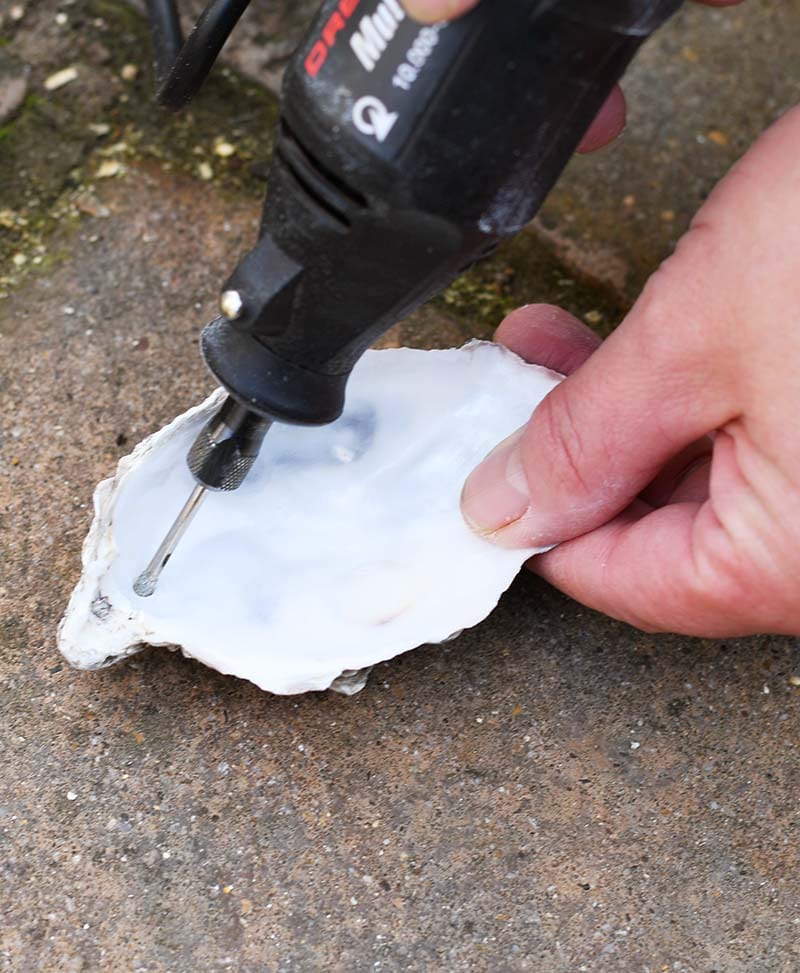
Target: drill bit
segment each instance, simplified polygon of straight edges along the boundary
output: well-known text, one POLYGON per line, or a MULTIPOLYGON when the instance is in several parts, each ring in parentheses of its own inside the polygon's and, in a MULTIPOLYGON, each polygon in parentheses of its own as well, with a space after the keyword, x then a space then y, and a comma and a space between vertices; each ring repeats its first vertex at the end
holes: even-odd
POLYGON ((199 432, 187 456, 187 464, 197 484, 153 557, 145 569, 134 581, 133 590, 139 597, 149 597, 154 593, 161 573, 171 557, 202 501, 207 489, 218 491, 233 491, 241 485, 254 464, 272 421, 254 413, 228 396, 219 410, 199 432))
POLYGON ((134 582, 133 589, 136 594, 141 597, 149 597, 154 593, 161 573, 172 555, 176 547, 192 520, 206 493, 206 487, 201 484, 197 484, 153 557, 145 569, 134 582))

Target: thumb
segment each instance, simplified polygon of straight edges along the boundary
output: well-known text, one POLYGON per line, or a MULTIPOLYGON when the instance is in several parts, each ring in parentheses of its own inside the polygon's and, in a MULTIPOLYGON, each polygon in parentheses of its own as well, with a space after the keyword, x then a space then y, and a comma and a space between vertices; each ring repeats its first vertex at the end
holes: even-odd
POLYGON ((478 0, 403 0, 403 4, 410 16, 420 22, 431 23, 441 20, 447 20, 459 17, 477 4, 478 0))
POLYGON ((703 327, 703 273, 694 256, 689 234, 673 257, 652 277, 635 307, 611 337, 579 368, 551 392, 537 408, 528 424, 499 445, 467 479, 462 498, 463 515, 470 525, 491 540, 507 547, 544 547, 574 538, 607 522, 628 505, 668 460, 690 443, 732 418, 732 402, 725 396, 722 375, 725 351, 714 347, 714 329, 703 327))

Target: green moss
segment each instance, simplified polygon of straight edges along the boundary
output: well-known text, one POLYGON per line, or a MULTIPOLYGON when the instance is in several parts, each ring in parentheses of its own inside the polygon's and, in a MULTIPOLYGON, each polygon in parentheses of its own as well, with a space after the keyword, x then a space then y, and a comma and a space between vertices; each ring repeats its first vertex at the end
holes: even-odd
POLYGON ((104 22, 108 28, 99 30, 109 49, 111 70, 117 77, 125 64, 136 64, 140 69, 138 77, 125 86, 123 97, 119 97, 103 120, 116 122, 134 157, 156 159, 178 171, 196 176, 203 161, 212 167, 214 184, 226 191, 244 192, 256 196, 263 195, 263 182, 251 172, 253 163, 267 158, 271 150, 273 129, 278 111, 276 100, 270 93, 225 66, 217 65, 188 109, 175 115, 155 103, 153 79, 149 64, 150 38, 148 23, 131 8, 114 0, 90 0, 88 8, 93 18, 104 22), (221 140, 235 146, 235 153, 225 158, 214 153, 214 145, 221 140))
MULTIPOLYGON (((217 65, 189 109, 176 115, 159 107, 154 100, 147 20, 122 0, 85 0, 85 18, 71 54, 84 72, 76 81, 55 93, 37 92, 29 94, 16 120, 0 129, 0 292, 16 285, 29 271, 53 265, 49 239, 56 228, 77 224, 81 217, 74 200, 97 189, 95 176, 104 159, 116 158, 130 174, 139 160, 151 160, 172 171, 196 178, 210 175, 216 191, 262 198, 264 183, 253 171, 253 164, 268 159, 278 107, 273 95, 226 67, 217 65), (125 64, 135 64, 140 71, 134 81, 122 82, 119 77, 125 64), (214 151, 221 140, 236 150, 225 158, 214 151), (108 135, 98 135, 89 125, 108 125, 108 135), (17 252, 27 259, 21 267, 10 262, 17 252)), ((533 233, 522 233, 457 280, 436 303, 472 332, 488 338, 503 316, 520 304, 539 301, 561 304, 607 334, 622 312, 613 295, 568 273, 548 245, 533 233)), ((49 72, 65 66, 63 50, 42 68, 49 72)))
MULTIPOLYGON (((264 182, 253 172, 253 164, 269 157, 278 104, 269 92, 218 64, 189 110, 175 116, 155 104, 151 71, 149 28, 144 18, 121 0, 87 0, 86 18, 70 54, 81 67, 78 79, 58 91, 30 93, 15 120, 0 129, 0 293, 19 283, 28 272, 47 263, 48 239, 55 229, 80 220, 75 198, 93 190, 96 173, 105 158, 112 157, 126 164, 123 171, 134 171, 137 160, 155 160, 166 169, 196 177, 209 174, 217 191, 262 197, 264 182), (136 64, 140 72, 134 81, 120 81, 120 72, 125 64, 136 64), (224 157, 214 151, 220 141, 232 145, 236 151, 224 157), (89 125, 108 125, 108 135, 99 135, 89 125), (12 262, 16 253, 26 257, 24 265, 12 262)), ((47 74, 64 66, 64 51, 54 53, 52 63, 40 65, 47 74)))
POLYGON ((549 303, 559 305, 584 320, 603 336, 609 333, 626 310, 610 290, 568 272, 548 242, 529 230, 502 244, 493 255, 477 264, 453 283, 437 301, 460 320, 471 325, 478 336, 488 338, 505 315, 518 306, 528 303, 549 303))

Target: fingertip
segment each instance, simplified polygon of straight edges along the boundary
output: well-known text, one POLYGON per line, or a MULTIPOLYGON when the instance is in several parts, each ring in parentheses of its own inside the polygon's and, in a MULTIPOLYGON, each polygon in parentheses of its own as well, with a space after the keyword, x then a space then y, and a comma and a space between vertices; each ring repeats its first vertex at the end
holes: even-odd
POLYGON ((495 333, 495 341, 504 345, 527 361, 542 365, 565 374, 571 374, 591 356, 601 343, 599 337, 586 325, 573 315, 558 306, 547 304, 533 304, 518 308, 505 318, 495 333))
POLYGON ((506 543, 508 535, 503 533, 503 529, 519 520, 528 508, 528 492, 526 475, 523 467, 519 445, 525 431, 524 426, 495 447, 471 473, 464 484, 461 496, 461 509, 464 519, 471 528, 486 539, 501 546, 521 547, 530 546, 524 541, 506 543))
POLYGON ((440 20, 448 20, 457 18, 471 9, 477 4, 478 0, 403 0, 403 5, 408 13, 413 19, 423 23, 433 23, 440 20))
POLYGON ((603 147, 618 137, 625 127, 626 121, 626 103, 624 95, 620 87, 616 85, 586 132, 577 149, 579 153, 589 153, 603 147))

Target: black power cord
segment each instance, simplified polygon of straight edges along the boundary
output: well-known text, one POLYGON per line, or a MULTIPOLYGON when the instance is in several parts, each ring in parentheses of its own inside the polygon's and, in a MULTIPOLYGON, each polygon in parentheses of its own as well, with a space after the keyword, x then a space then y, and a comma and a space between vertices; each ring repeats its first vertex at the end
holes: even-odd
POLYGON ((199 90, 231 32, 249 4, 250 0, 211 0, 184 42, 175 0, 147 0, 155 60, 156 84, 156 97, 159 103, 173 110, 182 109, 199 90))

